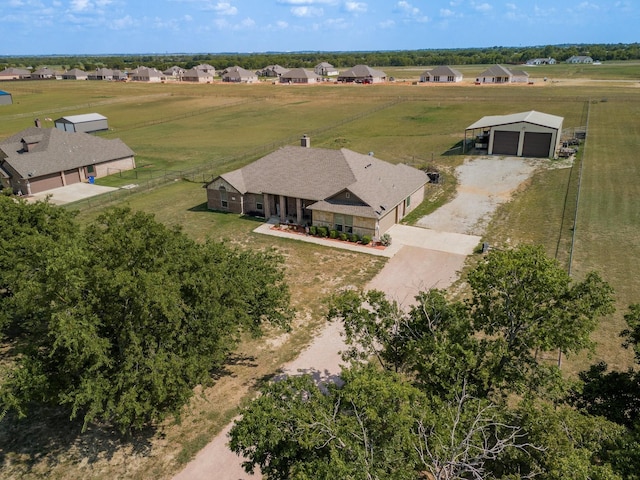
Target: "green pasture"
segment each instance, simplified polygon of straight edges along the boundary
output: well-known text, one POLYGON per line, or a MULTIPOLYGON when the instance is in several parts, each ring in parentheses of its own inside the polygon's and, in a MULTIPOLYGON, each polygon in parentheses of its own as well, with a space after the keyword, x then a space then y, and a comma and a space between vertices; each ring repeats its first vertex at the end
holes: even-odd
MULTIPOLYGON (((380 85, 322 85, 308 86, 274 85, 269 81, 256 85, 190 85, 73 81, 11 82, 1 87, 13 93, 15 104, 0 109, 0 139, 32 124, 34 118, 49 118, 96 111, 108 117, 111 131, 99 134, 107 138, 120 138, 135 151, 138 169, 98 180, 105 185, 142 184, 172 171, 171 180, 180 177, 180 172, 198 172, 186 178, 203 181, 214 175, 243 165, 287 143, 296 144, 303 133, 310 134, 312 147, 347 148, 389 161, 436 168, 444 172, 447 192, 452 192, 454 168, 465 159, 459 148, 466 127, 483 116, 537 110, 565 117, 564 128, 585 126, 587 109, 590 105, 589 133, 585 151, 580 153, 584 163, 579 213, 576 226, 572 271, 577 276, 595 267, 617 288, 620 310, 602 337, 610 344, 603 356, 617 362, 617 335, 625 305, 638 300, 636 268, 640 258, 639 217, 634 208, 638 188, 636 152, 638 144, 640 90, 630 80, 640 72, 639 62, 594 65, 559 65, 532 67, 528 69, 561 81, 537 82, 533 85, 478 86, 470 84, 454 85, 414 85, 410 82, 380 85), (570 80, 585 78, 599 81, 573 84, 570 80), (618 83, 600 80, 626 80, 618 83)), ((515 200, 500 210, 487 234, 489 242, 502 243, 534 242, 544 244, 548 252, 568 267, 579 172, 576 167, 541 170, 515 200)), ((225 235, 234 239, 233 228, 240 228, 236 218, 225 229, 202 220, 213 214, 204 211, 205 193, 200 183, 173 182, 172 186, 127 196, 124 202, 156 213, 161 220, 181 224, 197 238, 225 235)), ((383 69, 400 80, 414 74, 417 78, 424 69, 395 67, 383 69)), ((467 78, 475 75, 487 66, 459 66, 467 78)))

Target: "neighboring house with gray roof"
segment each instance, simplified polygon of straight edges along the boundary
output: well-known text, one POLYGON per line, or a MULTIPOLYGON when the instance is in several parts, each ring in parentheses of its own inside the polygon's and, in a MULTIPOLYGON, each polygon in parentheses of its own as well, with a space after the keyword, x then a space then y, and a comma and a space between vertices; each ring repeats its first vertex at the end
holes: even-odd
POLYGON ((387 79, 386 73, 380 70, 374 69, 366 65, 357 65, 340 74, 337 78, 338 82, 355 83, 378 83, 385 82, 387 79))
POLYGON ((280 76, 280 83, 297 84, 306 84, 317 83, 322 81, 322 77, 318 75, 314 72, 303 68, 295 68, 285 73, 280 76))
POLYGON ((185 71, 185 69, 181 67, 175 65, 167 69, 162 72, 165 76, 172 79, 177 80, 181 79, 181 78, 185 71))
POLYGON ((256 72, 257 76, 270 77, 279 77, 289 71, 288 69, 276 64, 270 65, 256 72))
POLYGON ((519 83, 524 83, 528 82, 528 73, 520 70, 516 71, 496 64, 483 71, 476 79, 476 84, 496 84, 519 83))
POLYGON ((47 67, 43 67, 35 71, 31 74, 31 78, 34 79, 52 79, 56 78, 57 74, 56 71, 53 70, 47 67))
POLYGON ((0 71, 0 80, 14 80, 27 79, 31 78, 31 74, 30 70, 18 68, 10 67, 0 71))
POLYGON ((580 55, 576 55, 578 56, 572 56, 566 60, 566 63, 575 64, 592 64, 594 61, 592 57, 588 56, 580 55))
POLYGON ((185 71, 182 75, 182 81, 196 83, 211 83, 214 81, 214 77, 213 73, 205 70, 200 70, 195 67, 185 71))
POLYGON ((258 81, 258 77, 255 73, 238 66, 235 66, 226 68, 222 75, 222 82, 239 83, 254 83, 258 81))
POLYGON ((339 72, 333 65, 327 62, 322 62, 314 67, 314 72, 319 75, 324 76, 338 76, 339 72))
POLYGON ((87 80, 88 78, 88 74, 84 71, 80 69, 76 68, 63 72, 62 77, 63 80, 87 80))
POLYGON ((423 72, 420 78, 420 82, 425 83, 454 83, 462 81, 463 77, 462 73, 455 69, 448 66, 439 66, 423 72))
POLYGON ((323 226, 343 232, 379 237, 423 201, 425 184, 429 181, 427 175, 422 171, 403 164, 393 164, 346 149, 337 150, 310 148, 309 137, 303 136, 300 147, 290 146, 283 147, 240 169, 220 175, 207 184, 207 204, 209 209, 263 217, 268 219, 275 215, 283 222, 323 226))
POLYGON ((4 187, 12 188, 14 192, 29 195, 75 183, 85 181, 90 177, 100 177, 135 168, 134 152, 119 139, 104 139, 85 133, 66 132, 55 128, 46 128, 30 127, 0 142, 0 178, 4 187))
POLYGON ((163 73, 152 67, 140 66, 129 73, 128 78, 133 81, 153 83, 157 83, 162 82, 165 78, 163 73))

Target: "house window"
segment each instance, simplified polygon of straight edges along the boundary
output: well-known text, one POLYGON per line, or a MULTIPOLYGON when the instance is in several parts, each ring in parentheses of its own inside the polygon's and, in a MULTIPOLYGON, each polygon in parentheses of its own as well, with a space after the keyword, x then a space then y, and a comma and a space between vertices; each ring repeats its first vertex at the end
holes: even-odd
POLYGON ((405 199, 405 207, 408 208, 410 207, 411 203, 411 196, 410 196, 405 199))
POLYGON ((228 195, 226 189, 222 184, 219 188, 221 203, 222 208, 228 208, 228 195))
POLYGON ((262 209, 263 211, 263 203, 259 202, 257 202, 256 205, 256 209, 261 211, 262 209))
POLYGON ((448 76, 447 78, 448 82, 453 82, 454 80, 454 76, 448 76))
POLYGON ((94 166, 92 165, 88 165, 87 168, 87 172, 90 174, 94 173, 94 166))
POLYGON ((345 233, 353 233, 353 216, 349 215, 335 214, 334 217, 334 227, 337 231, 345 233))
POLYGON ((350 197, 350 192, 345 192, 345 198, 349 199, 350 197))
POLYGON ((440 76, 434 76, 434 80, 432 81, 436 82, 439 82, 440 80, 440 76))

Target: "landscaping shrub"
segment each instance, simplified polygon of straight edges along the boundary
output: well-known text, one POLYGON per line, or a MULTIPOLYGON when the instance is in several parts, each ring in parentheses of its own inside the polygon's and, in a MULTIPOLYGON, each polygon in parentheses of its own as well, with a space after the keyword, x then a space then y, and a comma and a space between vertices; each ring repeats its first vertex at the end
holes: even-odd
POLYGON ((331 229, 329 233, 330 238, 335 239, 338 237, 338 232, 339 231, 331 229))
POLYGON ((340 233, 339 238, 339 239, 343 241, 347 241, 348 239, 348 234, 344 233, 340 233))
POLYGON ((317 227, 313 225, 309 227, 309 231, 310 235, 316 236, 317 234, 317 227))
POLYGON ((350 241, 356 243, 354 242, 358 242, 360 239, 359 235, 355 233, 352 233, 350 236, 350 241))
POLYGON ((369 245, 367 244, 371 243, 371 237, 368 235, 363 235, 362 240, 361 238, 361 243, 364 245, 369 245))
POLYGON ((326 227, 318 227, 318 235, 321 237, 326 238, 328 235, 328 228, 326 227))
POLYGON ((384 246, 390 246, 392 241, 390 234, 386 233, 384 234, 383 234, 380 240, 380 243, 384 246))

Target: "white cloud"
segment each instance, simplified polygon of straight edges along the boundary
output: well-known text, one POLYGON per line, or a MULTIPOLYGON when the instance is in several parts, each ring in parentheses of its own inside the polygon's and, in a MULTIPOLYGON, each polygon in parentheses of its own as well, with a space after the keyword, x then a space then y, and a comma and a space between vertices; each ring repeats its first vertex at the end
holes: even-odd
POLYGON ((476 11, 483 12, 487 12, 492 10, 493 8, 490 4, 486 3, 477 4, 474 2, 472 2, 472 6, 476 11))
POLYGON ((125 15, 127 16, 112 21, 108 24, 111 29, 117 30, 121 30, 128 29, 132 27, 136 24, 135 20, 129 15, 125 15))
POLYGON ((218 2, 213 8, 213 10, 222 15, 236 15, 238 12, 237 8, 229 3, 230 2, 218 2))
POLYGON ((315 7, 309 6, 302 6, 298 7, 292 7, 291 12, 294 16, 310 18, 311 17, 318 17, 323 15, 324 13, 323 9, 315 7))
POLYGON ((600 9, 599 5, 586 1, 579 3, 578 7, 578 10, 591 10, 595 11, 600 10, 600 9))
POLYGON ((398 10, 402 12, 406 17, 419 22, 425 22, 429 20, 429 18, 421 13, 420 9, 414 6, 408 2, 404 0, 398 2, 396 6, 398 10))
POLYGON ((365 3, 353 1, 347 1, 345 4, 345 8, 348 12, 357 13, 363 13, 367 11, 367 4, 365 3))
POLYGON ((304 5, 308 6, 319 5, 333 5, 337 4, 337 0, 278 0, 277 3, 287 5, 304 5))
POLYGON ((193 21, 193 17, 191 15, 185 14, 187 15, 184 15, 183 19, 188 22, 189 22, 193 21))
POLYGON ((378 26, 383 29, 389 29, 394 27, 396 22, 390 19, 379 23, 378 26))
POLYGON ((256 22, 252 19, 248 17, 247 17, 240 22, 240 26, 245 28, 249 28, 254 27, 256 22))
POLYGON ((71 8, 72 11, 79 12, 88 10, 91 6, 89 0, 71 0, 70 4, 71 8))
POLYGON ((504 5, 506 6, 506 7, 511 10, 516 10, 517 8, 518 7, 514 4, 512 3, 508 3, 504 5))
POLYGON ((456 13, 453 11, 449 9, 440 9, 440 16, 443 17, 447 18, 456 16, 456 13))

